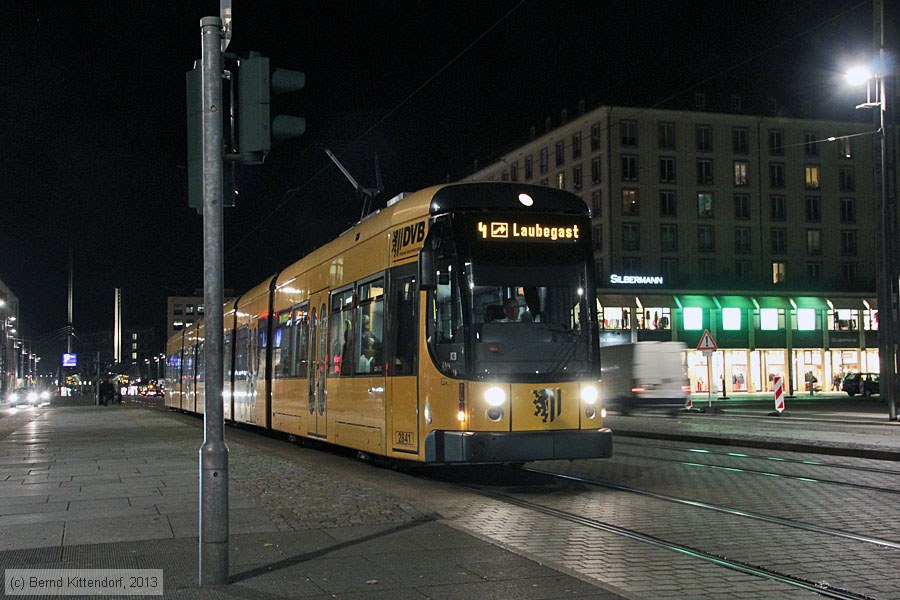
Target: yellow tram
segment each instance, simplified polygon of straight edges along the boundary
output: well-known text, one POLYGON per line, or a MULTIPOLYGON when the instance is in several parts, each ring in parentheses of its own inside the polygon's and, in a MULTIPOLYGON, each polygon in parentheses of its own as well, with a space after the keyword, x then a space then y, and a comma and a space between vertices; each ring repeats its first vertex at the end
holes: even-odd
MULTIPOLYGON (((544 459, 598 458, 612 455, 612 433, 602 425, 599 355, 589 214, 583 200, 562 190, 512 183, 467 183, 433 187, 395 199, 335 239, 257 285, 224 307, 224 418, 355 449, 363 453, 430 464, 516 462, 544 459)), ((186 412, 204 411, 203 322, 188 327, 168 341, 166 405, 186 412)))

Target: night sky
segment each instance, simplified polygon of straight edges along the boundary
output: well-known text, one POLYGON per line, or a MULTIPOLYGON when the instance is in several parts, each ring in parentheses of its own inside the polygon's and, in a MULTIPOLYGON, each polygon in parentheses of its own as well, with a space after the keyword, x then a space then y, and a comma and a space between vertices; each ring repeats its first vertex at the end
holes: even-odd
MULTIPOLYGON (((373 186, 376 153, 386 187, 379 204, 398 193, 461 177, 524 141, 532 124, 542 133, 545 116, 558 125, 561 108, 573 115, 581 98, 591 107, 604 103, 671 106, 699 87, 711 93, 773 88, 785 99, 812 98, 820 108, 850 108, 863 100, 840 88, 837 71, 872 48, 872 3, 813 0, 789 2, 519 1, 267 2, 233 0, 234 33, 229 52, 260 51, 275 66, 306 72, 306 90, 273 103, 273 112, 288 112, 307 118, 307 134, 275 148, 264 166, 242 172, 239 206, 225 210, 226 287, 239 293, 347 228, 360 217, 361 201, 321 148, 330 147, 362 185, 373 186)), ((68 247, 74 250, 74 326, 84 332, 113 328, 113 288, 122 287, 126 326, 163 328, 166 295, 190 295, 202 285, 201 217, 187 207, 185 73, 200 54, 200 18, 218 15, 218 2, 112 2, 4 1, 0 7, 0 110, 2 126, 0 277, 20 299, 20 332, 28 339, 39 339, 67 325, 68 247)))

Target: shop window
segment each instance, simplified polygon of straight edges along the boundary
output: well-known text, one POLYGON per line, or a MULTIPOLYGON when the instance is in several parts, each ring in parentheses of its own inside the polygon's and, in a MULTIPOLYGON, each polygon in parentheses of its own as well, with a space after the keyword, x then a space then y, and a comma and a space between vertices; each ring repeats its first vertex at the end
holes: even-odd
POLYGON ((603 307, 602 313, 600 317, 604 329, 630 329, 630 309, 626 307, 603 307))
POLYGON ((855 309, 838 309, 828 312, 828 324, 829 330, 836 331, 852 331, 858 329, 859 315, 859 311, 855 309))
POLYGON ((724 330, 732 331, 741 330, 742 313, 742 309, 738 308, 722 308, 722 322, 724 330))
POLYGON ((760 330, 767 331, 777 331, 779 328, 779 310, 772 308, 764 308, 759 310, 760 322, 760 330))
POLYGON ((685 330, 703 330, 703 309, 694 307, 687 307, 683 309, 683 321, 685 330))
POLYGON ((671 319, 671 309, 666 307, 645 307, 642 314, 639 313, 638 325, 638 329, 649 330, 655 330, 662 329, 666 330, 670 329, 671 319))
POLYGON ((816 329, 816 309, 797 309, 797 330, 802 331, 811 331, 816 329))

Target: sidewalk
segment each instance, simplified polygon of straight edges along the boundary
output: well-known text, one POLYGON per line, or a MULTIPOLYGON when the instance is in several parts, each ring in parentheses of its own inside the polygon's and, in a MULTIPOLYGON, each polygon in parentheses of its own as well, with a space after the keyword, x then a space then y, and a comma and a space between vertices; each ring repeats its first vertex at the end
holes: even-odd
POLYGON ((202 438, 201 421, 127 404, 123 406, 56 406, 22 411, 0 418, 0 569, 162 569, 165 598, 382 598, 389 599, 454 598, 621 598, 616 594, 546 567, 441 523, 438 517, 331 467, 340 461, 328 454, 269 440, 262 444, 280 444, 274 452, 229 439, 230 586, 198 587, 198 453, 202 438))

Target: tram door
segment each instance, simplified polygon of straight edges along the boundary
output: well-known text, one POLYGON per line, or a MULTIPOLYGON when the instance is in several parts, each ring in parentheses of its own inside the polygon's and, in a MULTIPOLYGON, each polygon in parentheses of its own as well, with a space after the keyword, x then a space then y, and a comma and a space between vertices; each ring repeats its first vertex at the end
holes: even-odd
POLYGON ((310 435, 323 438, 327 436, 326 419, 326 397, 325 388, 327 360, 327 290, 312 295, 311 302, 310 324, 309 363, 311 370, 309 377, 307 430, 310 435))

